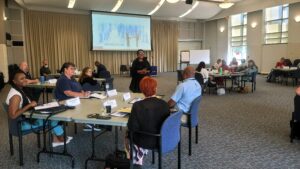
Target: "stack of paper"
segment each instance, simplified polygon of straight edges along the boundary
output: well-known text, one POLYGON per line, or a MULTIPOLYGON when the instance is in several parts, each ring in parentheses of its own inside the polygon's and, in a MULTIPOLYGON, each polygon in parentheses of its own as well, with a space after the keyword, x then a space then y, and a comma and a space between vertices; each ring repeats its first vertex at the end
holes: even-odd
POLYGON ((105 99, 106 97, 106 96, 101 94, 95 93, 91 94, 90 97, 92 97, 100 99, 105 99))
POLYGON ((41 110, 55 107, 59 107, 59 106, 58 102, 49 102, 51 103, 43 104, 44 105, 34 107, 35 110, 41 110))

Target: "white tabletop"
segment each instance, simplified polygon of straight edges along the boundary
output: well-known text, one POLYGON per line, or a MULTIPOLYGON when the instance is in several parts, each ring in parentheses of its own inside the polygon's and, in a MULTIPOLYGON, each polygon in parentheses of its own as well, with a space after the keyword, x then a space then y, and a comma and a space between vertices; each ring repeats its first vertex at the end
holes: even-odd
MULTIPOLYGON (((102 106, 105 101, 115 99, 117 102, 117 107, 113 108, 111 112, 115 112, 121 108, 128 107, 132 107, 132 104, 127 103, 132 99, 135 98, 144 98, 143 94, 139 93, 131 93, 131 99, 128 101, 123 101, 123 95, 124 93, 119 92, 117 96, 115 96, 108 98, 102 100, 93 98, 89 99, 80 99, 81 104, 75 107, 77 108, 73 109, 70 109, 64 112, 60 113, 57 114, 51 117, 50 120, 54 120, 71 122, 72 121, 76 123, 84 123, 97 124, 115 126, 127 126, 128 116, 122 117, 111 117, 111 119, 107 120, 96 119, 92 118, 88 118, 86 117, 90 114, 97 113, 101 115, 105 110, 106 109, 102 106)), ((34 113, 33 118, 43 119, 47 118, 48 114, 35 114, 34 113)), ((27 112, 23 114, 28 117, 31 113, 27 112)))

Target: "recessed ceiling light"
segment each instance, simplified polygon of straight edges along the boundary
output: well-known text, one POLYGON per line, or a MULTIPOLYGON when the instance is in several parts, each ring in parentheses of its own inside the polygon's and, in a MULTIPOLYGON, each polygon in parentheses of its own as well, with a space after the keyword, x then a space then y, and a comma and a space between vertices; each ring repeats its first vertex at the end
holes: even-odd
POLYGON ((121 6, 123 2, 123 0, 118 0, 116 4, 112 10, 110 11, 112 12, 116 12, 121 6))
POLYGON ((149 13, 148 14, 148 15, 152 15, 153 14, 162 6, 165 1, 166 0, 160 0, 160 1, 156 7, 149 13))
POLYGON ((167 0, 167 2, 172 3, 176 3, 180 0, 167 0))
POLYGON ((294 18, 296 22, 300 22, 300 15, 299 15, 294 18))
POLYGON ((68 8, 73 8, 75 4, 76 0, 69 0, 68 8))
POLYGON ((191 12, 199 5, 199 1, 195 2, 195 4, 191 7, 193 8, 191 8, 186 12, 178 17, 180 17, 180 18, 185 16, 189 14, 191 12))
POLYGON ((225 9, 229 8, 234 5, 234 3, 228 2, 223 2, 225 3, 220 3, 219 6, 220 8, 225 9))

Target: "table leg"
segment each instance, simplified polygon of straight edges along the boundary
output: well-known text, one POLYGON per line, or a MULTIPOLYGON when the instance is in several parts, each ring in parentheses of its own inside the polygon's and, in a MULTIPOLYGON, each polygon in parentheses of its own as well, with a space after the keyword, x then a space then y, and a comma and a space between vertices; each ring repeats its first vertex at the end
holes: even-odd
POLYGON ((85 160, 85 169, 87 169, 88 162, 91 161, 105 161, 105 159, 101 159, 96 157, 95 152, 95 142, 96 138, 106 132, 106 130, 105 130, 101 132, 97 135, 95 135, 95 131, 94 129, 95 125, 92 125, 92 130, 91 134, 92 138, 91 136, 92 142, 92 153, 90 157, 85 160))
POLYGON ((68 153, 66 145, 66 133, 65 122, 63 122, 64 138, 64 148, 63 152, 53 152, 50 148, 50 152, 48 149, 47 151, 46 140, 46 135, 47 133, 51 134, 51 132, 50 131, 54 128, 51 128, 47 130, 46 131, 46 127, 44 126, 48 125, 44 123, 43 130, 43 140, 44 138, 43 142, 44 146, 42 150, 39 153, 38 151, 37 158, 37 162, 41 161, 40 160, 40 155, 41 153, 50 154, 51 156, 54 155, 60 155, 70 157, 72 161, 72 167, 73 169, 75 164, 74 159, 74 157, 70 154, 68 153))
POLYGON ((117 152, 118 148, 118 128, 116 125, 115 130, 115 149, 117 152))

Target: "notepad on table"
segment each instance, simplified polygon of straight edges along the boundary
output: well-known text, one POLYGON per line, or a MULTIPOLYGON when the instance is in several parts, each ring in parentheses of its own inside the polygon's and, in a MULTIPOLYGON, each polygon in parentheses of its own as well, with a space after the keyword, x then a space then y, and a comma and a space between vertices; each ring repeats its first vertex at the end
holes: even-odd
POLYGON ((112 113, 111 116, 120 117, 124 117, 130 113, 122 112, 114 112, 116 113, 112 113))
POLYGON ((121 112, 130 113, 131 111, 131 107, 123 107, 125 108, 121 108, 117 111, 119 112, 121 112))
POLYGON ((138 101, 142 100, 142 98, 136 98, 132 99, 129 103, 129 104, 133 104, 138 101))

